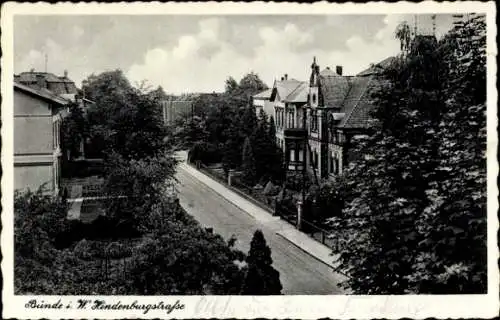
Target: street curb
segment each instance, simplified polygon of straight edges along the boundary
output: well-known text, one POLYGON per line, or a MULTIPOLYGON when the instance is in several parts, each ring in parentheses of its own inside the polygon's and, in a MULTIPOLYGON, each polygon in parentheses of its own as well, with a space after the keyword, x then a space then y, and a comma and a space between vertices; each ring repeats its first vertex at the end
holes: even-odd
POLYGON ((318 257, 312 254, 308 251, 300 246, 294 242, 290 240, 285 236, 279 232, 275 232, 275 234, 284 239, 291 244, 307 254, 312 257, 318 261, 331 268, 332 269, 336 268, 335 267, 335 266, 331 264, 326 262, 318 257))
MULTIPOLYGON (((253 219, 260 223, 264 223, 267 221, 261 221, 256 217, 250 213, 245 209, 236 203, 227 198, 224 194, 219 192, 214 189, 209 185, 203 181, 196 179, 201 183, 203 184, 207 187, 221 196, 224 200, 233 205, 242 211, 253 219)), ((190 164, 184 164, 199 173, 203 175, 214 182, 219 184, 227 188, 227 187, 223 185, 219 182, 208 175, 190 166, 188 165, 190 164)), ((234 193, 238 196, 243 198, 247 201, 249 201, 253 205, 260 208, 260 209, 265 210, 244 197, 243 197, 236 192, 230 189, 228 189, 229 191, 234 193)), ((274 217, 271 213, 267 212, 269 215, 269 221, 279 220, 279 217, 274 217)), ((187 170, 184 170, 186 173, 195 178, 197 178, 187 170)))

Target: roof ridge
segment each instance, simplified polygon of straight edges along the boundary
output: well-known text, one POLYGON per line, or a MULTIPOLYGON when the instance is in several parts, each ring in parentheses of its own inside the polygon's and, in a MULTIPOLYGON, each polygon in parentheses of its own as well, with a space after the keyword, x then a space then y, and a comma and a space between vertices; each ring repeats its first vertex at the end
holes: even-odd
POLYGON ((305 82, 299 82, 299 83, 286 97, 282 100, 285 100, 297 91, 301 86, 305 84, 305 82))
POLYGON ((366 86, 358 98, 356 103, 352 109, 351 110, 347 117, 345 118, 344 125, 348 122, 354 111, 358 106, 360 102, 361 98, 365 93, 367 91, 370 84, 373 79, 373 78, 371 75, 366 86))
POLYGON ((14 82, 14 87, 18 87, 18 88, 31 93, 42 97, 46 99, 52 100, 57 102, 63 104, 63 102, 70 102, 69 100, 61 96, 57 95, 51 91, 46 89, 42 91, 43 90, 36 89, 18 82, 14 82))

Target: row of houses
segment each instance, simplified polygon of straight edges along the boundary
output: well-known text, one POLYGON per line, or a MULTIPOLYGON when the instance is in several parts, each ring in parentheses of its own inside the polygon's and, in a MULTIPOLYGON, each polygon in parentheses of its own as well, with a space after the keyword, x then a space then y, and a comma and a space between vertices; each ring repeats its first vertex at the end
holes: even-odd
POLYGON ((29 189, 34 191, 41 187, 48 193, 58 193, 60 184, 62 160, 63 154, 61 146, 61 124, 64 117, 68 115, 68 107, 71 102, 77 102, 84 106, 84 99, 79 96, 77 87, 73 81, 68 78, 67 72, 62 76, 57 76, 51 73, 31 71, 14 75, 13 111, 14 115, 14 189, 19 190, 29 189))
POLYGON ((350 152, 354 136, 366 134, 369 126, 370 112, 373 108, 373 101, 370 95, 373 89, 381 85, 381 72, 394 58, 390 57, 354 76, 344 76, 342 66, 336 66, 335 70, 329 67, 321 69, 315 58, 313 59, 309 81, 301 81, 294 79, 288 79, 288 75, 284 75, 280 80, 275 81, 271 89, 261 92, 253 97, 253 102, 258 114, 262 108, 270 116, 274 117, 276 128, 276 143, 283 149, 289 169, 301 170, 304 163, 309 171, 315 174, 318 178, 327 179, 341 173, 354 155, 350 152), (306 146, 296 143, 289 142, 306 140, 306 146))

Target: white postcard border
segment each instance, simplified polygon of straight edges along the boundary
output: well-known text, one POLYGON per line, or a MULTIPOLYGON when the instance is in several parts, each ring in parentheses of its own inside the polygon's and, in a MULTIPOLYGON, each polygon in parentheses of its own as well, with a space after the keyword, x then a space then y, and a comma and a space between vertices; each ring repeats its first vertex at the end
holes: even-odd
POLYGON ((110 319, 131 317, 136 318, 290 318, 313 319, 324 317, 343 319, 362 318, 384 318, 393 319, 405 317, 420 319, 429 317, 444 318, 488 318, 498 315, 499 306, 498 297, 499 288, 497 232, 498 188, 496 181, 499 167, 496 158, 498 142, 497 128, 496 47, 496 10, 493 2, 447 2, 399 3, 333 4, 324 3, 306 4, 282 3, 238 3, 234 2, 218 3, 115 3, 111 4, 85 3, 74 4, 68 3, 49 4, 45 3, 26 3, 18 4, 12 2, 2 5, 1 19, 3 56, 1 60, 2 126, 2 221, 3 229, 1 234, 3 287, 3 318, 95 318, 110 319), (39 15, 44 14, 77 14, 81 15, 100 14, 196 14, 201 15, 218 14, 353 14, 421 13, 464 13, 468 12, 483 12, 487 14, 487 114, 488 227, 488 295, 416 295, 394 296, 294 296, 260 297, 228 296, 168 296, 164 297, 104 296, 13 296, 13 177, 13 153, 13 94, 12 90, 13 58, 13 16, 23 14, 39 15), (143 310, 123 311, 107 311, 76 308, 78 299, 104 300, 109 304, 120 303, 157 304, 161 302, 172 305, 177 301, 184 306, 169 313, 165 310, 150 310, 145 315, 143 310), (62 309, 33 309, 25 307, 31 299, 54 302, 61 301, 62 309))

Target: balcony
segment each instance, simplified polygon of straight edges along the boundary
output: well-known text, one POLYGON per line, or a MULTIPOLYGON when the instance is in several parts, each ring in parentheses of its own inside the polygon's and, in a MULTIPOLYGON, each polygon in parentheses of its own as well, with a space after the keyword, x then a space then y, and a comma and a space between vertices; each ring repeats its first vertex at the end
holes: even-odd
POLYGON ((301 128, 288 128, 284 129, 284 136, 285 140, 299 140, 306 139, 307 137, 307 132, 305 129, 301 128))

